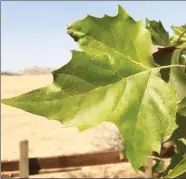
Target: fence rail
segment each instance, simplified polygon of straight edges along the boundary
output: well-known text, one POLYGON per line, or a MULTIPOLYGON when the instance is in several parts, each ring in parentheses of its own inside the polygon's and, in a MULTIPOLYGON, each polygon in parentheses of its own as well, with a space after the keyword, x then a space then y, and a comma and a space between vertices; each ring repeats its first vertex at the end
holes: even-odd
MULTIPOLYGON (((1 174, 11 176, 19 176, 22 178, 28 178, 29 175, 33 174, 37 174, 53 170, 53 171, 56 170, 61 171, 71 167, 78 167, 95 165, 106 164, 119 163, 124 162, 128 162, 128 160, 126 159, 120 159, 120 151, 109 151, 90 153, 79 154, 69 155, 65 155, 48 157, 44 157, 28 158, 28 141, 22 141, 20 144, 20 159, 18 160, 6 161, 7 160, 1 161, 1 174)), ((152 169, 147 167, 147 171, 151 170, 152 169)))

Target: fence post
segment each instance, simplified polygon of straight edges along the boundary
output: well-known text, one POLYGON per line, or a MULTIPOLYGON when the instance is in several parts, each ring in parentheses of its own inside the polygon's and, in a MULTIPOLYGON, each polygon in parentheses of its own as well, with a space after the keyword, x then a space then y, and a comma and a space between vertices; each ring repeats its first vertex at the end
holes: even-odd
POLYGON ((19 164, 20 178, 28 178, 29 176, 29 163, 28 148, 28 140, 25 140, 20 142, 20 147, 19 145, 20 149, 20 159, 19 164))
POLYGON ((148 156, 147 159, 146 164, 146 168, 145 172, 146 174, 146 178, 152 178, 152 173, 153 161, 152 157, 148 156))

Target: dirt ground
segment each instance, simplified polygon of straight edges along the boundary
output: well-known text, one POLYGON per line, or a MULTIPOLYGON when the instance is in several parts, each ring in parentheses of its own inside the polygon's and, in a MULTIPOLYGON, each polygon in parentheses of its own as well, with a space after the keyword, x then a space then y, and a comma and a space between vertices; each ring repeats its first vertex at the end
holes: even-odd
MULTIPOLYGON (((25 139, 29 140, 29 157, 53 156, 58 155, 80 153, 109 150, 117 149, 121 149, 122 143, 117 128, 112 124, 108 123, 104 123, 95 128, 87 130, 81 133, 75 128, 67 128, 57 121, 48 120, 48 119, 25 112, 25 111, 1 104, 1 109, 1 160, 10 160, 19 158, 19 142, 25 139)), ((113 164, 96 166, 86 167, 82 167, 77 170, 46 174, 34 175, 30 176, 30 178, 39 177, 46 178, 54 178, 58 177, 65 178, 75 178, 82 177, 86 178, 90 177, 94 178, 105 177, 109 178, 116 177, 124 178, 131 177, 139 177, 139 174, 135 173, 130 164, 122 163, 120 164, 113 164)), ((49 84, 52 82, 52 75, 37 75, 33 76, 1 76, 1 98, 6 98, 15 96, 49 84)))

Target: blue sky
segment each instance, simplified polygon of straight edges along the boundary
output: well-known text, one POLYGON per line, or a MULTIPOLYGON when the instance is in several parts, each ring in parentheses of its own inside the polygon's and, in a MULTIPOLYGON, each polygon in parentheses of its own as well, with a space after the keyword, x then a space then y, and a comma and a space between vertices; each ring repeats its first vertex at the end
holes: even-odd
POLYGON ((35 2, 33 1, 3 1, 1 4, 1 66, 2 71, 16 71, 25 68, 34 66, 58 68, 64 65, 70 60, 71 56, 70 50, 79 48, 73 40, 66 32, 66 25, 83 18, 88 14, 99 17, 103 16, 104 14, 113 15, 117 14, 117 5, 119 4, 136 20, 145 20, 146 17, 151 20, 161 20, 165 28, 172 34, 170 27, 172 25, 181 25, 186 23, 186 1, 130 1, 93 1, 89 2, 83 1, 76 2, 70 1, 44 1, 35 2))

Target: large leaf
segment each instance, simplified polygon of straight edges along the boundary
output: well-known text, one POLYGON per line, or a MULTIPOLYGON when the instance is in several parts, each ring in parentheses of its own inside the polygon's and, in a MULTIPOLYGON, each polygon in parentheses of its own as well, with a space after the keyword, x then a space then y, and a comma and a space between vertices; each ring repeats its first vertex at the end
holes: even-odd
POLYGON ((124 139, 124 144, 128 158, 136 170, 145 163, 145 158, 153 151, 160 152, 160 142, 164 136, 170 135, 175 128, 176 99, 175 94, 171 87, 157 76, 157 71, 148 70, 124 79, 112 84, 84 93, 62 98, 63 91, 60 96, 60 92, 55 93, 54 90, 59 89, 54 87, 52 92, 49 87, 45 89, 53 100, 49 98, 45 100, 43 99, 39 102, 34 100, 34 97, 38 97, 43 89, 11 99, 7 99, 3 100, 4 103, 13 106, 23 109, 26 111, 31 112, 35 114, 42 115, 50 119, 58 120, 69 126, 76 126, 80 129, 84 129, 88 127, 92 127, 103 121, 109 121, 115 123, 124 139))
POLYGON ((169 44, 169 34, 164 28, 160 20, 159 22, 158 22, 154 20, 150 21, 150 20, 146 18, 146 28, 150 31, 153 44, 155 45, 164 46, 168 46, 169 44))
POLYGON ((173 46, 177 46, 175 47, 181 48, 186 47, 186 24, 185 24, 181 26, 172 26, 172 28, 174 32, 174 36, 170 39, 170 44, 173 46))
POLYGON ((150 34, 141 22, 136 22, 119 6, 119 13, 114 17, 105 16, 102 18, 95 18, 90 16, 69 26, 68 32, 80 45, 84 52, 72 51, 72 60, 66 65, 53 73, 54 78, 54 82, 50 85, 13 98, 1 100, 4 103, 22 109, 26 111, 52 119, 60 121, 68 126, 76 126, 81 130, 96 126, 103 121, 109 121, 114 123, 118 128, 124 140, 124 146, 128 158, 135 170, 138 169, 145 164, 146 158, 152 151, 160 151, 161 142, 163 137, 171 134, 174 130, 176 126, 175 120, 176 110, 176 98, 174 89, 160 78, 158 69, 151 69, 153 63, 152 59, 151 50, 152 45, 150 34))

